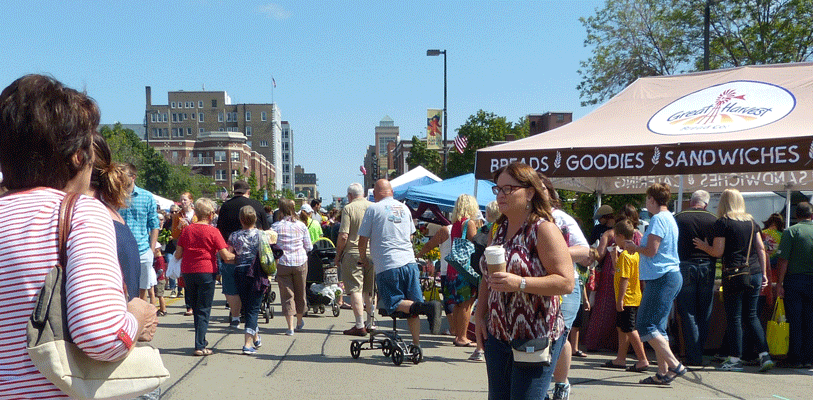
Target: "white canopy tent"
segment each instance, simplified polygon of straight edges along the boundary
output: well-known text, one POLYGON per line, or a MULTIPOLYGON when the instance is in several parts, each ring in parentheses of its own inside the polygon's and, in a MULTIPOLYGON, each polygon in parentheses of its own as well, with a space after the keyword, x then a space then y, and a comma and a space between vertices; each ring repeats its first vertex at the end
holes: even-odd
MULTIPOLYGON (((429 180, 437 182, 441 181, 442 179, 428 170, 421 166, 418 166, 391 180, 390 183, 394 191, 397 191, 399 186, 408 185, 410 182, 422 180, 429 184, 429 180), (427 178, 430 180, 421 179, 423 178, 427 178)), ((373 195, 373 189, 368 189, 368 198, 372 199, 373 195)))
POLYGON ((686 192, 702 189, 712 192, 734 187, 743 192, 813 190, 813 123, 813 63, 786 64, 751 66, 681 75, 640 78, 612 99, 583 118, 551 131, 478 151, 475 171, 478 179, 488 179, 495 170, 513 161, 523 161, 550 177, 557 188, 602 194, 642 193, 652 182, 665 182, 686 192))

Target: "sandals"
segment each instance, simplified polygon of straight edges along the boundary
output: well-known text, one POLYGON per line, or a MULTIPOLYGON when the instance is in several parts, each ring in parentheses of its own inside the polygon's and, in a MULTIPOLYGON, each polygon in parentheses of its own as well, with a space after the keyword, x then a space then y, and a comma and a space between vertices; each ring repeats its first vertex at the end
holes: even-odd
POLYGON ((588 357, 587 354, 580 350, 575 352, 572 355, 576 357, 579 357, 584 358, 588 357))
POLYGON ((474 342, 461 343, 457 342, 453 342, 454 346, 459 347, 476 347, 476 343, 474 342))
POLYGON ((207 356, 212 354, 212 352, 210 349, 206 348, 202 349, 195 350, 192 354, 192 355, 197 356, 207 356))
POLYGON ((191 316, 193 315, 193 311, 192 310, 188 310, 182 315, 187 316, 191 316))
POLYGON ((160 317, 161 316, 165 316, 167 315, 166 311, 157 310, 156 315, 160 317))
POLYGON ((612 362, 614 361, 610 360, 601 365, 601 366, 605 368, 620 369, 625 369, 627 368, 626 365, 618 365, 612 362))
POLYGON ((674 368, 669 368, 667 369, 675 374, 675 375, 672 379, 676 378, 677 377, 683 376, 689 370, 681 363, 680 363, 674 368))
POLYGON ((626 368, 625 370, 628 372, 634 372, 639 373, 644 372, 648 370, 649 366, 639 367, 638 368, 636 364, 634 364, 631 366, 626 368))
POLYGON ((655 376, 651 376, 639 381, 640 384, 653 385, 669 385, 674 378, 670 378, 667 376, 661 375, 658 373, 656 373, 655 376))

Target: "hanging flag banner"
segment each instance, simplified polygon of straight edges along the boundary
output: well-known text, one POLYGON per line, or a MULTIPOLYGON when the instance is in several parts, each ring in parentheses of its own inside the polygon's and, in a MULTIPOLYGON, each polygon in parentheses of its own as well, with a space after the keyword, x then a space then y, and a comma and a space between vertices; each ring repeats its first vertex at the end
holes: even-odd
POLYGON ((442 109, 427 109, 427 149, 437 149, 441 148, 442 138, 442 109))

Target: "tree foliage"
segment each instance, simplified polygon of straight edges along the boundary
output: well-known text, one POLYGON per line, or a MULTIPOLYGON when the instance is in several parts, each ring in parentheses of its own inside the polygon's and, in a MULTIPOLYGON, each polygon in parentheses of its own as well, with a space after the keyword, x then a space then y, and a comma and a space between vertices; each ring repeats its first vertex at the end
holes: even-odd
POLYGON ((431 172, 437 175, 440 175, 442 170, 442 159, 440 153, 436 150, 427 148, 426 142, 414 136, 412 138, 412 146, 409 154, 406 160, 410 170, 420 165, 431 172))
POLYGON ((582 80, 578 86, 583 105, 598 104, 610 98, 640 77, 675 74, 703 69, 703 19, 706 2, 710 3, 710 68, 714 69, 754 64, 763 64, 810 61, 813 47, 813 0, 607 0, 604 7, 588 18, 579 19, 588 31, 584 46, 593 47, 591 58, 582 62, 579 70, 582 80))
POLYGON ((120 123, 113 126, 101 126, 100 132, 106 140, 111 150, 113 160, 117 162, 131 163, 137 167, 139 172, 136 184, 160 196, 172 199, 178 199, 181 193, 188 191, 196 198, 203 196, 214 197, 218 189, 211 178, 195 173, 187 166, 170 164, 163 156, 141 140, 132 130, 123 128, 120 123))
POLYGON ((507 122, 506 117, 502 117, 490 112, 480 110, 475 114, 470 116, 467 120, 457 131, 458 136, 466 137, 468 141, 463 153, 459 153, 453 146, 449 151, 447 170, 442 177, 447 178, 463 175, 474 171, 476 150, 490 146, 495 142, 506 140, 507 135, 512 135, 517 139, 527 137, 529 130, 528 122, 522 117, 518 123, 507 122))

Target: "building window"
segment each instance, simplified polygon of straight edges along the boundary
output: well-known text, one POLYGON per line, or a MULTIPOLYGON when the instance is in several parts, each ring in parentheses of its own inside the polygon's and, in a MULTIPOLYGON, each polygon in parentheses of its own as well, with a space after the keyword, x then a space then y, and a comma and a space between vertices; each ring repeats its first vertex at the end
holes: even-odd
POLYGON ((194 103, 192 102, 187 102, 187 108, 192 108, 194 107, 194 103))
POLYGON ((282 155, 282 161, 286 163, 289 162, 290 157, 289 153, 285 153, 283 154, 282 155))
POLYGON ((281 139, 282 138, 287 140, 289 137, 289 131, 290 130, 286 129, 282 131, 281 139))
POLYGON ((183 120, 187 120, 188 118, 188 113, 183 113, 183 120))
POLYGON ((190 136, 192 135, 192 128, 190 127, 188 128, 187 129, 187 135, 190 136))
POLYGON ((263 121, 267 121, 267 113, 266 111, 262 111, 261 114, 261 120, 263 121))
POLYGON ((151 136, 153 137, 157 137, 159 129, 158 128, 154 128, 153 127, 151 136))
POLYGON ((191 116, 191 118, 193 121, 196 120, 197 115, 196 113, 192 113, 191 116))
POLYGON ((173 113, 172 116, 172 122, 177 122, 177 115, 178 115, 177 113, 173 113))
POLYGON ((289 142, 283 142, 282 145, 282 151, 284 152, 288 152, 289 150, 289 142))
POLYGON ((246 122, 251 121, 251 113, 250 111, 246 111, 245 114, 245 120, 246 122))
POLYGON ((168 120, 168 114, 163 112, 162 117, 163 122, 167 122, 168 120))
POLYGON ((171 102, 171 108, 176 108, 176 102, 171 102))
POLYGON ((177 161, 178 159, 178 152, 176 151, 172 151, 172 159, 173 161, 177 161))
POLYGON ((237 169, 233 169, 232 172, 232 177, 235 178, 237 177, 239 172, 238 171, 237 169))
POLYGON ((221 181, 226 180, 226 170, 216 170, 215 179, 216 180, 221 181))
POLYGON ((169 136, 168 128, 163 128, 163 137, 169 137, 168 134, 169 136))
POLYGON ((246 126, 245 133, 248 137, 252 136, 252 127, 250 126, 246 126))
POLYGON ((212 108, 216 108, 217 106, 217 101, 218 100, 214 99, 212 101, 211 99, 212 108))
POLYGON ((156 122, 156 114, 151 114, 151 122, 156 122))
POLYGON ((265 140, 261 140, 260 142, 260 146, 263 147, 268 147, 268 142, 265 140))
POLYGON ((217 162, 225 162, 226 160, 226 151, 215 151, 214 154, 214 161, 217 162))
POLYGON ((198 108, 203 108, 203 101, 198 101, 198 108))
POLYGON ((172 136, 175 137, 177 136, 177 128, 172 128, 172 136))
POLYGON ((231 161, 238 162, 240 161, 240 153, 236 151, 232 151, 231 154, 231 161))
POLYGON ((204 113, 199 113, 198 117, 199 122, 204 122, 204 113))
POLYGON ((199 128, 199 133, 203 133, 204 132, 204 128, 199 128))
POLYGON ((247 142, 246 140, 246 145, 250 147, 252 147, 252 142, 253 141, 249 140, 247 142))
POLYGON ((564 114, 557 114, 556 120, 558 121, 556 122, 560 122, 564 121, 564 114))
POLYGON ((290 165, 286 164, 284 164, 283 167, 283 173, 286 174, 290 173, 290 165))
POLYGON ((219 112, 218 115, 218 122, 223 122, 223 112, 219 112))

